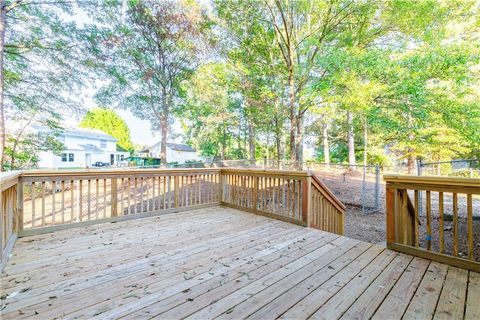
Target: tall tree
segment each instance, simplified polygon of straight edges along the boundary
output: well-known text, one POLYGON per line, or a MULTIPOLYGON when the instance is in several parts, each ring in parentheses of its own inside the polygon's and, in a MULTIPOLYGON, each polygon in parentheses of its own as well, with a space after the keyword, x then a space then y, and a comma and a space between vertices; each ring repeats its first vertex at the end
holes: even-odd
POLYGON ((131 110, 133 114, 142 119, 151 121, 151 129, 161 134, 161 151, 160 156, 162 163, 166 163, 166 147, 169 131, 169 126, 173 120, 172 114, 176 105, 180 105, 182 100, 181 83, 190 77, 201 59, 201 49, 204 44, 202 31, 206 26, 202 9, 195 2, 170 0, 161 2, 152 0, 132 1, 114 0, 106 3, 94 17, 98 23, 91 28, 92 53, 96 54, 99 74, 108 83, 100 89, 96 97, 101 104, 114 106, 131 110))
MULTIPOLYGON (((0 64, 1 68, 0 83, 0 159, 4 163, 4 151, 6 135, 5 128, 11 129, 10 135, 20 129, 24 123, 37 122, 47 125, 59 120, 63 114, 74 114, 82 109, 82 102, 79 98, 81 89, 88 81, 85 66, 84 56, 81 52, 81 33, 77 25, 67 18, 77 6, 85 7, 91 4, 91 0, 81 0, 74 2, 60 0, 40 1, 7 0, 1 2, 0 25, 0 64)), ((9 140, 15 139, 15 133, 9 140)))

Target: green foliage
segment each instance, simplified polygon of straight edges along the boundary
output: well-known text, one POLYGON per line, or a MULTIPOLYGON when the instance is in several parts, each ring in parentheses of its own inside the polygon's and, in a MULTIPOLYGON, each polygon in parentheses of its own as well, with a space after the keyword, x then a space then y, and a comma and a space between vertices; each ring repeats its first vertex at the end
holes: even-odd
POLYGON ((130 130, 124 120, 114 111, 109 109, 103 108, 96 108, 88 111, 83 119, 79 125, 80 127, 97 129, 101 130, 110 135, 118 140, 117 143, 120 147, 130 152, 132 152, 134 148, 130 138, 130 130))

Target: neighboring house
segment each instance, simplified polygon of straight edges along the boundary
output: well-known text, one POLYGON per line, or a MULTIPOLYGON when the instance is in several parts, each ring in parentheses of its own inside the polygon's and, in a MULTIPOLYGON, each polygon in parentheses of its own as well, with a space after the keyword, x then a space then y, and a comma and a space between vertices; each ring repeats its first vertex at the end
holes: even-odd
MULTIPOLYGON (((189 146, 188 145, 172 143, 167 143, 167 155, 166 153, 167 162, 176 162, 182 164, 188 161, 195 161, 200 158, 197 154, 196 150, 189 146)), ((160 142, 156 144, 145 149, 141 151, 141 155, 150 157, 155 158, 159 158, 161 150, 161 144, 160 142)))
MULTIPOLYGON (((66 128, 64 132, 57 138, 64 144, 66 148, 59 157, 51 152, 41 152, 39 155, 40 160, 38 164, 39 168, 79 168, 92 167, 96 162, 100 162, 114 166, 119 165, 129 156, 130 153, 116 146, 117 139, 100 130, 95 129, 75 128, 66 128)), ((33 124, 32 128, 38 132, 48 132, 49 128, 33 124)))

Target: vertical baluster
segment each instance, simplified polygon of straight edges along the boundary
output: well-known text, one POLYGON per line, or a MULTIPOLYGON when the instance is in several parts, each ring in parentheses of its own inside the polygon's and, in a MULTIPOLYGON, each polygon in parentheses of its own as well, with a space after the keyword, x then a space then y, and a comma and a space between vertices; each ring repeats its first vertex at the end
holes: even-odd
POLYGON ((74 208, 75 204, 74 197, 74 189, 75 185, 74 184, 74 180, 70 180, 70 216, 70 220, 68 221, 73 222, 74 220, 74 208))
POLYGON ((95 179, 96 183, 96 193, 95 210, 95 219, 98 220, 99 216, 99 178, 95 179))
POLYGON ((152 179, 152 210, 155 211, 156 209, 157 200, 156 193, 156 178, 158 177, 153 176, 152 179))
POLYGON ((453 193, 453 254, 454 256, 458 256, 458 195, 457 193, 453 193))
POLYGON ((141 177, 139 178, 140 182, 139 192, 140 200, 140 213, 144 212, 144 177, 141 177))
POLYGON ((79 180, 78 187, 78 217, 80 221, 83 221, 83 180, 79 180))
POLYGON ((63 179, 61 182, 61 194, 62 192, 61 199, 61 218, 62 224, 65 223, 65 182, 63 179))
POLYGON ((292 180, 292 202, 291 217, 295 219, 296 217, 296 180, 292 180))
POLYGON ((427 250, 431 250, 432 235, 431 224, 431 193, 430 191, 426 191, 426 218, 427 224, 426 229, 427 227, 426 234, 426 238, 427 250))
POLYGON ((167 209, 167 178, 165 175, 163 178, 163 209, 167 209))
POLYGON ((418 221, 419 217, 419 202, 420 204, 419 197, 419 192, 420 191, 416 190, 414 192, 414 221, 415 231, 414 229, 415 235, 415 246, 418 247, 419 247, 419 225, 418 221))
MULTIPOLYGON (((124 216, 124 195, 125 183, 125 179, 122 177, 120 181, 120 198, 121 196, 120 205, 120 210, 121 208, 120 215, 124 216)), ((104 203, 104 209, 106 206, 105 201, 104 203)))
POLYGON ((134 214, 137 214, 137 207, 138 193, 137 195, 138 187, 138 181, 136 175, 134 178, 134 185, 133 196, 134 214))
POLYGON ((131 213, 131 177, 128 177, 127 180, 128 185, 127 188, 127 207, 128 205, 127 214, 130 215, 131 213))
MULTIPOLYGON (((103 218, 106 218, 107 214, 106 213, 107 204, 106 203, 107 185, 107 180, 105 179, 103 179, 103 214, 103 218)), ((122 191, 121 189, 122 195, 121 199, 122 203, 122 215, 123 213, 123 182, 122 184, 122 191)), ((123 177, 122 180, 123 181, 123 177)))
POLYGON ((161 210, 161 182, 162 177, 160 175, 158 178, 158 188, 157 192, 158 196, 157 199, 158 197, 158 210, 161 210))
POLYGON ((444 253, 444 201, 443 192, 439 192, 439 198, 438 202, 439 208, 439 250, 440 253, 444 253))
POLYGON ((473 230, 473 203, 472 194, 467 194, 467 227, 468 249, 468 258, 472 260, 474 260, 474 251, 473 230))
MULTIPOLYGON (((36 197, 35 182, 32 182, 31 184, 31 188, 32 206, 32 228, 36 227, 35 226, 35 222, 36 216, 35 212, 36 208, 35 207, 36 197)), ((2 218, 1 216, 0 218, 2 218)))
POLYGON ((200 175, 198 174, 194 177, 196 177, 197 193, 196 200, 196 204, 201 204, 201 184, 200 175))
POLYGON ((44 226, 45 226, 45 192, 45 181, 42 181, 42 220, 41 225, 44 226))
POLYGON ((51 223, 53 226, 56 222, 55 218, 56 214, 56 182, 54 181, 51 182, 52 200, 52 207, 51 205, 52 211, 52 218, 51 223))
POLYGON ((89 178, 87 181, 87 213, 88 219, 90 222, 91 218, 91 181, 89 178))

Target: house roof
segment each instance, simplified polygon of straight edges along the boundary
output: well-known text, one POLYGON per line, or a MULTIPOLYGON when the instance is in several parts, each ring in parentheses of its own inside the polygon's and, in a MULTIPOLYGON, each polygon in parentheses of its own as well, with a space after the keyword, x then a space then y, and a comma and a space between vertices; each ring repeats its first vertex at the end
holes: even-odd
POLYGON ((178 151, 191 152, 196 152, 196 150, 191 147, 187 145, 183 144, 167 143, 167 147, 171 149, 172 150, 178 151))
POLYGON ((83 150, 91 152, 100 153, 104 153, 104 150, 101 149, 94 145, 90 144, 79 144, 79 146, 83 148, 83 150))
MULTIPOLYGON (((167 148, 171 149, 171 150, 187 152, 196 152, 196 150, 189 146, 184 144, 168 143, 167 144, 167 148)), ((161 142, 159 142, 149 147, 145 148, 139 152, 150 152, 150 149, 153 149, 161 146, 161 142)))
MULTIPOLYGON (((66 136, 70 136, 83 137, 87 138, 105 140, 117 142, 117 139, 98 129, 82 128, 66 127, 60 135, 66 136)), ((35 125, 30 126, 35 130, 39 132, 49 132, 52 130, 45 126, 33 124, 35 125)))

